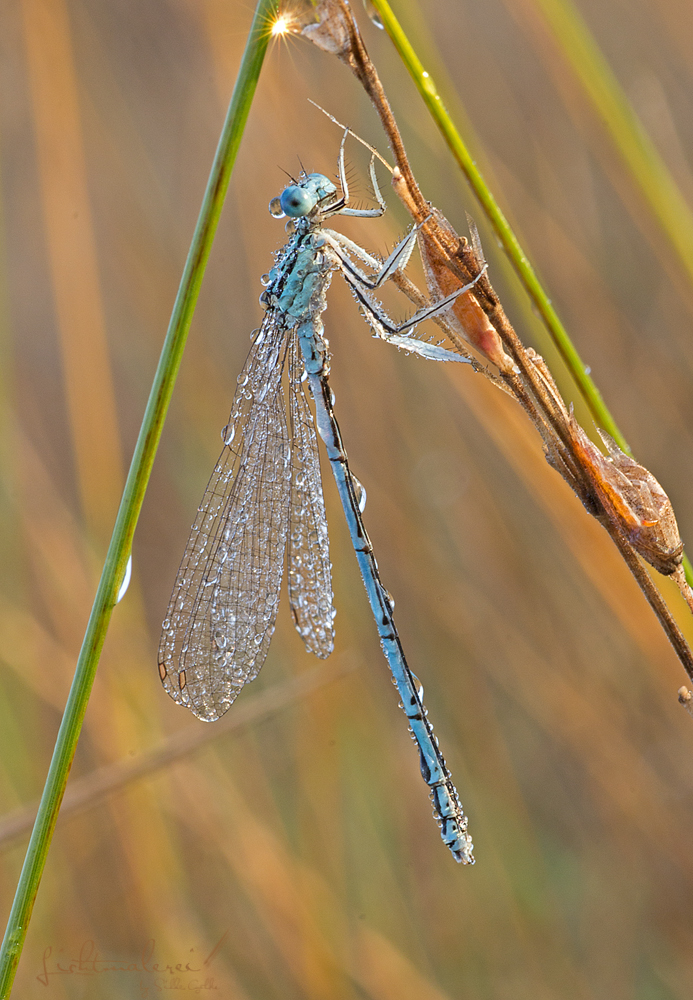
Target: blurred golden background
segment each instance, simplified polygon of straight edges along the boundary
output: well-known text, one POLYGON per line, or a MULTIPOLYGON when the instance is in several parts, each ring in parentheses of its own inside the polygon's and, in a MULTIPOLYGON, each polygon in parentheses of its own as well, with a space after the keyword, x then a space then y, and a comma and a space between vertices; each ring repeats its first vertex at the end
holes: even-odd
MULTIPOLYGON (((610 542, 544 461, 535 433, 514 403, 468 370, 423 363, 373 339, 338 276, 326 312, 336 409, 353 469, 368 491, 366 521, 407 651, 470 820, 477 865, 456 867, 440 840, 371 617, 331 477, 324 475, 337 612, 334 676, 280 708, 60 818, 15 986, 16 997, 133 998, 197 983, 225 998, 684 1000, 693 989, 693 723, 676 701, 685 674, 610 542), (116 965, 62 972, 85 948, 116 965)), ((31 804, 40 794, 122 487, 253 10, 248 0, 5 0, 0 9, 0 460, 0 813, 31 804)), ((684 541, 692 538, 693 289, 548 29, 537 0, 401 0, 393 4, 536 267, 637 458, 657 475, 674 503, 684 541)), ((310 97, 387 153, 375 114, 347 69, 298 38, 272 44, 260 80, 135 542, 133 584, 114 615, 73 771, 76 781, 202 725, 167 699, 155 673, 159 629, 191 522, 215 459, 251 331, 261 323, 260 282, 285 234, 266 206, 300 166, 334 175, 340 132, 307 101, 310 97)), ((693 200, 693 12, 685 0, 579 0, 579 8, 689 203, 693 200)), ((367 45, 384 81, 423 192, 464 232, 466 208, 481 228, 492 280, 521 336, 546 356, 585 426, 588 420, 388 39, 355 4, 367 45)), ((262 675, 233 708, 316 667, 293 628, 284 592, 277 630, 262 675)), ((343 231, 381 254, 399 238, 408 222, 380 174, 390 210, 383 220, 344 220, 343 231)), ((0 877, 3 921, 9 910, 25 848, 26 836, 4 844, 0 877)), ((354 195, 369 203, 366 152, 348 144, 354 195)), ((667 588, 684 630, 693 636, 682 602, 667 588)), ((407 305, 388 293, 389 310, 403 317, 407 305)))

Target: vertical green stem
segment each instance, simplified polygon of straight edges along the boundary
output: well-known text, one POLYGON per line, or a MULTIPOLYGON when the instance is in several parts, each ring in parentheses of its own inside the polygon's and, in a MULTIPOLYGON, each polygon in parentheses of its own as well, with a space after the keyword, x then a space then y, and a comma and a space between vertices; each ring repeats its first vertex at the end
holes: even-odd
MULTIPOLYGON (((424 67, 386 0, 370 0, 446 141, 482 205, 518 275, 536 307, 589 408, 596 423, 612 437, 624 452, 633 454, 579 355, 524 251, 445 108, 433 79, 424 67)), ((671 184, 657 185, 663 176, 660 162, 641 130, 631 127, 635 116, 626 114, 627 100, 611 88, 608 101, 603 95, 604 85, 601 89, 601 104, 591 92, 591 96, 608 125, 618 120, 619 129, 614 128, 617 144, 644 193, 660 186, 662 192, 659 201, 652 199, 653 209, 677 249, 693 246, 693 238, 687 242, 689 212, 681 210, 681 204, 671 193, 671 184), (676 217, 681 221, 676 240, 671 232, 676 217)), ((565 23, 559 20, 553 8, 562 8, 558 0, 541 0, 542 7, 561 41, 565 23)), ((580 27, 580 52, 587 51, 594 60, 594 53, 585 40, 582 22, 571 22, 571 30, 580 27)), ((688 583, 693 586, 693 567, 685 555, 683 563, 688 583)), ((585 64, 573 59, 574 67, 582 79, 585 64)))
POLYGON ((97 592, 83 642, 9 919, 0 954, 0 999, 9 998, 42 875, 105 637, 129 555, 136 526, 200 288, 231 174, 270 37, 269 27, 279 0, 258 0, 242 61, 215 157, 134 453, 97 592))
POLYGON ((443 104, 432 76, 425 69, 386 0, 371 0, 385 27, 453 154, 461 167, 493 226, 517 273, 541 315, 558 349, 589 407, 596 422, 613 437, 622 449, 629 452, 628 445, 605 404, 526 255, 443 104))

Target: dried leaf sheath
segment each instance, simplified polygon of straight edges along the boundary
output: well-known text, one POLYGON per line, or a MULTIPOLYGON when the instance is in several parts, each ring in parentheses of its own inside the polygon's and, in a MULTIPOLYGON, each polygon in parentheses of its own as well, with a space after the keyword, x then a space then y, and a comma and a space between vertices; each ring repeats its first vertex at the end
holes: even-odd
MULTIPOLYGON (((483 266, 483 262, 477 260, 475 253, 464 238, 460 238, 448 221, 436 207, 428 205, 424 215, 417 211, 399 169, 395 168, 391 185, 412 215, 421 225, 417 240, 429 292, 434 299, 443 298, 476 276, 483 266), (459 257, 465 270, 465 277, 450 268, 449 262, 459 257)), ((514 362, 504 348, 501 339, 472 291, 459 296, 445 318, 458 335, 499 368, 502 374, 511 374, 515 369, 514 362)))

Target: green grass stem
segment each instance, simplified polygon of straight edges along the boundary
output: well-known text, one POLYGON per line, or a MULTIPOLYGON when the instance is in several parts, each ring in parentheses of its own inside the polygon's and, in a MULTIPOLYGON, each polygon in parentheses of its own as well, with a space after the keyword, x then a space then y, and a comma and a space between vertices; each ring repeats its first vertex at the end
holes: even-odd
MULTIPOLYGON (((567 54, 571 44, 570 61, 600 113, 638 184, 681 257, 689 273, 693 276, 693 221, 690 211, 651 142, 645 133, 586 27, 567 0, 539 0, 567 54)), ((386 0, 371 1, 447 144, 463 171, 490 221, 516 272, 542 318, 559 352, 597 424, 609 434, 626 453, 633 454, 579 355, 524 251, 445 108, 432 76, 426 70, 386 0)), ((688 582, 693 586, 693 567, 685 555, 684 566, 688 582)))
POLYGON ((106 559, 87 627, 9 919, 0 954, 0 998, 9 998, 49 849, 105 637, 132 546, 132 542, 164 422, 228 185, 270 37, 268 26, 276 12, 278 0, 258 0, 255 13, 210 175, 132 460, 106 559))
POLYGON ((451 151, 462 169, 494 228, 519 277, 543 319, 562 357, 579 388, 596 422, 614 438, 623 450, 629 451, 627 443, 611 415, 538 278, 529 260, 443 104, 432 76, 425 69, 386 0, 372 0, 385 27, 451 151))

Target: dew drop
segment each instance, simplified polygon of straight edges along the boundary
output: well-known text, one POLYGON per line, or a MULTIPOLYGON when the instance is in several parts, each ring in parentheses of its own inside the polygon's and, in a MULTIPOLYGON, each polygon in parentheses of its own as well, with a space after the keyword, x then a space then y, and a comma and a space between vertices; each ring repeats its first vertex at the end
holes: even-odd
POLYGON ((360 513, 364 512, 366 505, 367 497, 366 490, 356 476, 352 472, 351 478, 357 505, 360 513))
POLYGON ((368 16, 374 25, 383 31, 384 26, 380 16, 370 0, 364 0, 364 7, 368 16))
POLYGON ((132 555, 129 555, 122 582, 119 589, 116 599, 116 604, 120 603, 127 591, 130 583, 132 572, 132 555))
POLYGON ((285 214, 281 206, 281 201, 279 197, 275 197, 270 201, 269 206, 269 211, 271 215, 275 218, 279 219, 283 218, 285 214))
POLYGON ((418 694, 419 701, 423 703, 424 690, 423 686, 417 676, 412 672, 412 678, 416 686, 417 696, 418 694))

